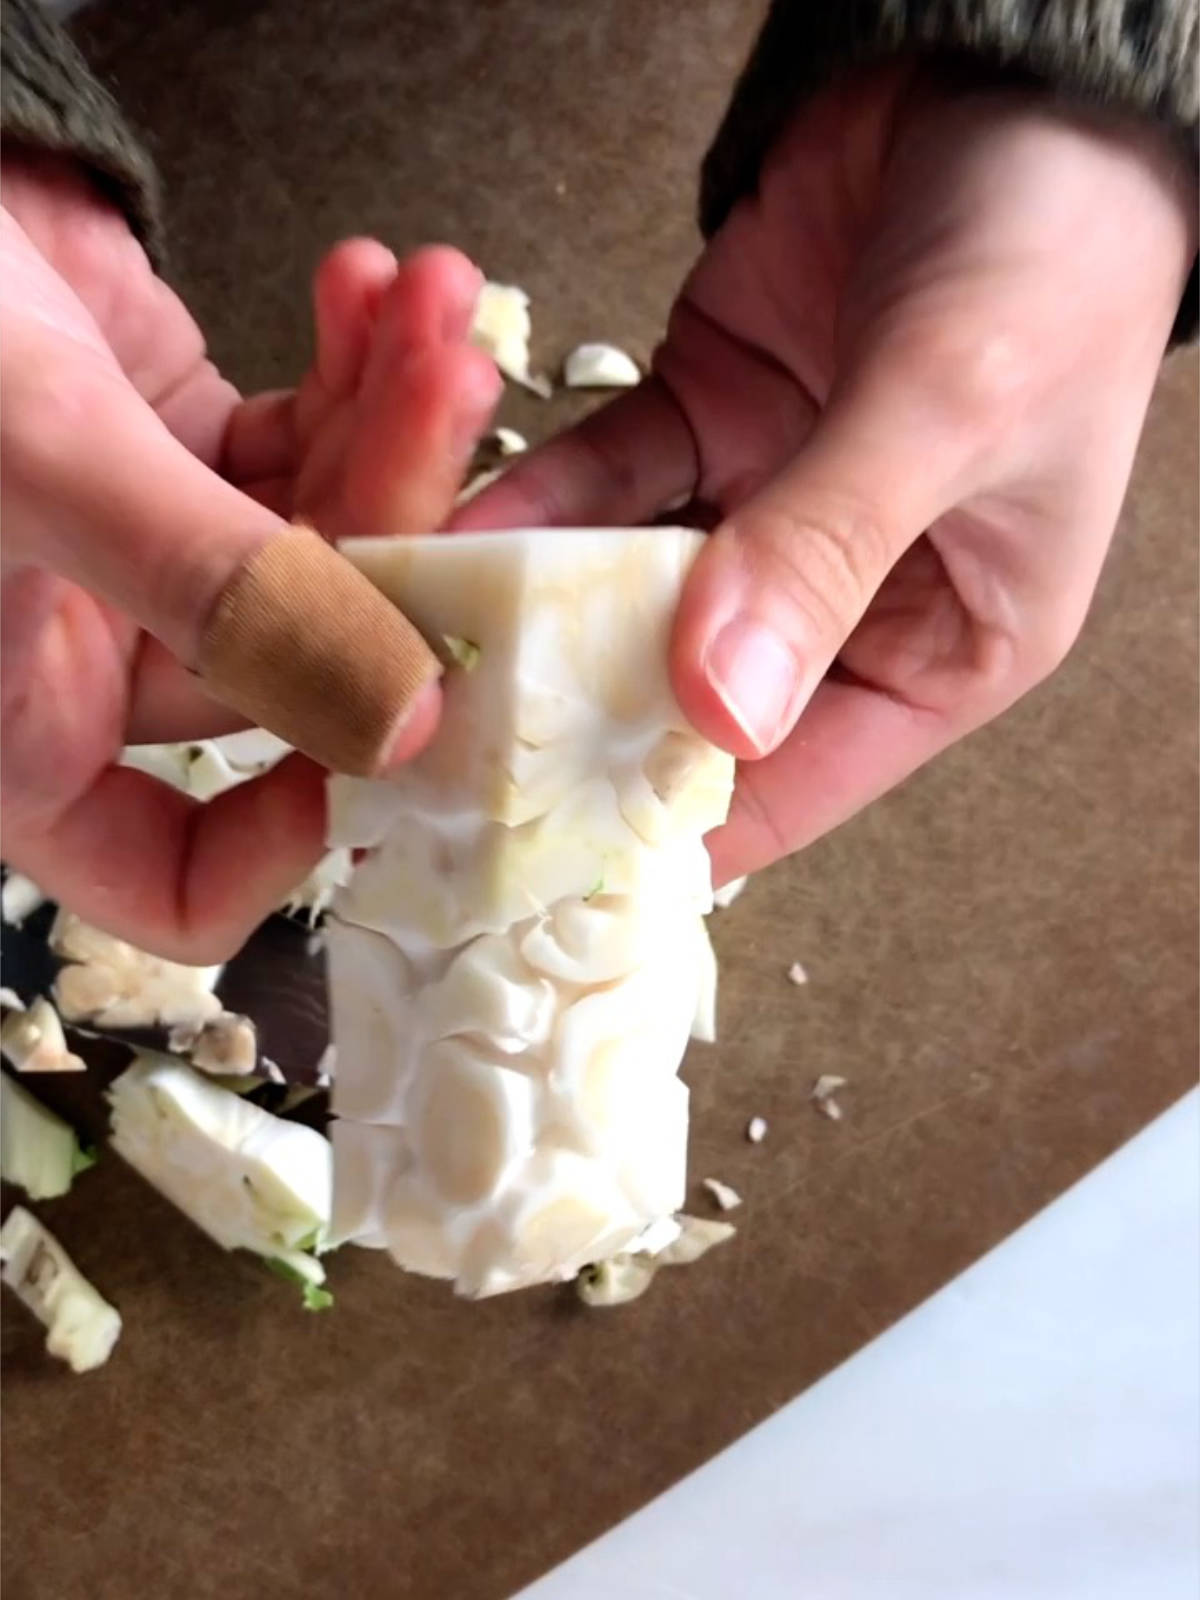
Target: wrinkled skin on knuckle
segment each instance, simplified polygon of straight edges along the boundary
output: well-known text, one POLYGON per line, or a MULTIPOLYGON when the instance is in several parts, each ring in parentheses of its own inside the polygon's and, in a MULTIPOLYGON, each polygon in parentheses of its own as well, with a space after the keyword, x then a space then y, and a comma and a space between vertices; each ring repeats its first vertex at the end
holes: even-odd
POLYGON ((861 616, 887 569, 887 540, 877 520, 864 508, 844 504, 824 506, 815 514, 785 504, 757 510, 753 532, 743 537, 742 545, 752 578, 779 605, 792 613, 798 635, 820 639, 836 650, 861 616))

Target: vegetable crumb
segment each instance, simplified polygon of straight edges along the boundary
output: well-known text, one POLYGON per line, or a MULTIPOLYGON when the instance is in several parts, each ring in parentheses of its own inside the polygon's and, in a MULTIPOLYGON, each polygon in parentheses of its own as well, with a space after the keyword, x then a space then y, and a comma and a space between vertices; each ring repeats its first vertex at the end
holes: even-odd
POLYGON ((448 654, 453 662, 463 670, 469 672, 474 670, 480 658, 480 646, 471 640, 448 634, 442 637, 448 654))
POLYGON ((316 1082, 319 1088, 328 1088, 331 1084, 334 1076, 336 1061, 336 1046, 331 1042, 326 1047, 318 1061, 317 1065, 316 1082))
POLYGON ((789 968, 787 974, 788 980, 797 987, 808 984, 808 976, 804 967, 798 962, 794 962, 789 968))
POLYGON ((734 1188, 714 1178, 706 1178, 702 1181, 702 1185, 721 1211, 729 1211, 741 1205, 742 1197, 734 1188))
POLYGON ((752 1144, 760 1144, 765 1140, 768 1130, 768 1123, 762 1116, 756 1116, 751 1118, 746 1127, 746 1137, 752 1144))
POLYGON ((9 873, 0 889, 0 917, 5 923, 20 927, 24 921, 44 904, 47 898, 39 886, 29 878, 19 873, 9 873))
POLYGON ((487 281, 482 287, 476 305, 471 332, 472 341, 490 355, 502 373, 544 399, 551 398, 552 386, 543 376, 532 373, 529 368, 531 327, 529 296, 517 286, 487 281))
POLYGON ((620 1254, 584 1267, 575 1279, 576 1294, 583 1303, 592 1307, 604 1307, 626 1303, 644 1293, 659 1268, 692 1264, 713 1247, 733 1237, 737 1230, 732 1223, 680 1213, 675 1216, 676 1233, 658 1249, 637 1250, 620 1254))
POLYGON ((641 379, 639 368, 628 354, 614 345, 598 342, 582 344, 570 352, 564 363, 564 382, 568 388, 621 388, 635 386, 641 379))
POLYGON ((748 880, 746 875, 729 881, 720 888, 714 891, 713 900, 716 909, 727 909, 738 898, 745 888, 748 880))
POLYGON ((85 1062, 69 1050, 60 1018, 53 1004, 44 997, 37 997, 28 1008, 12 1009, 0 1025, 0 1050, 19 1073, 80 1072, 85 1071, 85 1062))
POLYGON ((528 442, 517 430, 503 426, 497 426, 492 433, 491 438, 502 456, 509 456, 527 451, 528 447, 528 442))
POLYGON ((839 1122, 842 1118, 842 1109, 834 1097, 837 1091, 846 1086, 848 1081, 845 1077, 834 1074, 823 1074, 816 1080, 810 1096, 818 1110, 830 1120, 839 1122))

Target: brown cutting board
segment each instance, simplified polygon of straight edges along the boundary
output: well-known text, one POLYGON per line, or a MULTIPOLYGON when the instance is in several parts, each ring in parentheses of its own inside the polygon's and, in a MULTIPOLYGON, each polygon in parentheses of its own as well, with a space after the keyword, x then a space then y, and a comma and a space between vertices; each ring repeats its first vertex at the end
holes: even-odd
MULTIPOLYGON (((1196 1075, 1196 363, 1189 355, 1170 365, 1156 403, 1117 546, 1081 646, 1053 683, 850 826, 762 879, 714 923, 723 969, 720 1046, 692 1051, 693 1174, 731 1181, 746 1196, 736 1241, 623 1310, 587 1314, 562 1290, 469 1305, 360 1251, 332 1259, 335 1311, 311 1317, 254 1260, 225 1258, 112 1158, 43 1214, 125 1317, 126 1331, 108 1368, 80 1379, 50 1364, 20 1309, 4 1308, 4 1600, 326 1600, 347 1592, 395 1600, 501 1600, 773 1411, 999 1240, 1187 1089, 1196 1075), (849 1078, 840 1125, 815 1115, 807 1095, 820 1072, 849 1078), (770 1119, 767 1143, 753 1148, 742 1133, 752 1114, 770 1119), (783 974, 798 958, 811 976, 799 990, 783 974)), ((156 139, 171 193, 175 271, 226 366, 247 388, 288 380, 308 346, 302 295, 314 259, 339 234, 374 230, 401 247, 444 236, 531 291, 543 364, 589 335, 648 352, 692 247, 693 169, 755 20, 737 0, 655 6, 620 0, 564 8, 525 3, 128 4, 96 8, 87 38, 156 139)), ((508 418, 543 432, 571 410, 512 399, 508 418)))

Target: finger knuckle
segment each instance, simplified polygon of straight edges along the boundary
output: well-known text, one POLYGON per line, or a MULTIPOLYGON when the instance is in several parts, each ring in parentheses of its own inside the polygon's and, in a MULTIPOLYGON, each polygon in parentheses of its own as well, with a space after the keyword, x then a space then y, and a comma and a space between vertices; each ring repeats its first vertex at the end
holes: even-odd
POLYGON ((961 319, 947 318, 921 330, 912 370, 927 402, 950 426, 975 428, 984 423, 1000 424, 1025 402, 1034 367, 1027 337, 1010 323, 999 322, 982 330, 976 317, 961 319))
POLYGON ((622 448, 620 438, 613 439, 599 414, 580 428, 577 437, 581 458, 588 476, 597 487, 603 486, 614 502, 622 506, 635 500, 638 483, 637 467, 631 452, 622 448))
POLYGON ((866 608, 889 565, 888 541, 879 518, 866 507, 843 501, 818 508, 773 507, 764 517, 753 544, 768 551, 773 572, 762 575, 780 589, 792 607, 799 612, 808 628, 821 636, 840 638, 866 608))

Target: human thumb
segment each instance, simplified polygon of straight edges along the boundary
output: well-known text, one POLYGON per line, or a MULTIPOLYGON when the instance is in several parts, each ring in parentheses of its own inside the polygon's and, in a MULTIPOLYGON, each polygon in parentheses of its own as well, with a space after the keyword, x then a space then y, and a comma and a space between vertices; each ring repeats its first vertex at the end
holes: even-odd
POLYGON ((969 447, 960 430, 946 425, 939 407, 922 405, 923 386, 902 359, 884 353, 860 363, 833 395, 810 440, 777 477, 728 515, 702 549, 685 588, 671 641, 673 677, 680 704, 699 731, 742 758, 760 758, 782 743, 897 560, 934 520, 957 501, 969 447))
POLYGON ((414 753, 430 735, 437 717, 439 664, 416 630, 347 562, 311 530, 291 527, 216 475, 179 443, 116 368, 66 340, 21 338, 5 340, 2 438, 7 562, 28 562, 71 580, 129 617, 164 644, 215 697, 333 770, 371 775, 414 753))

